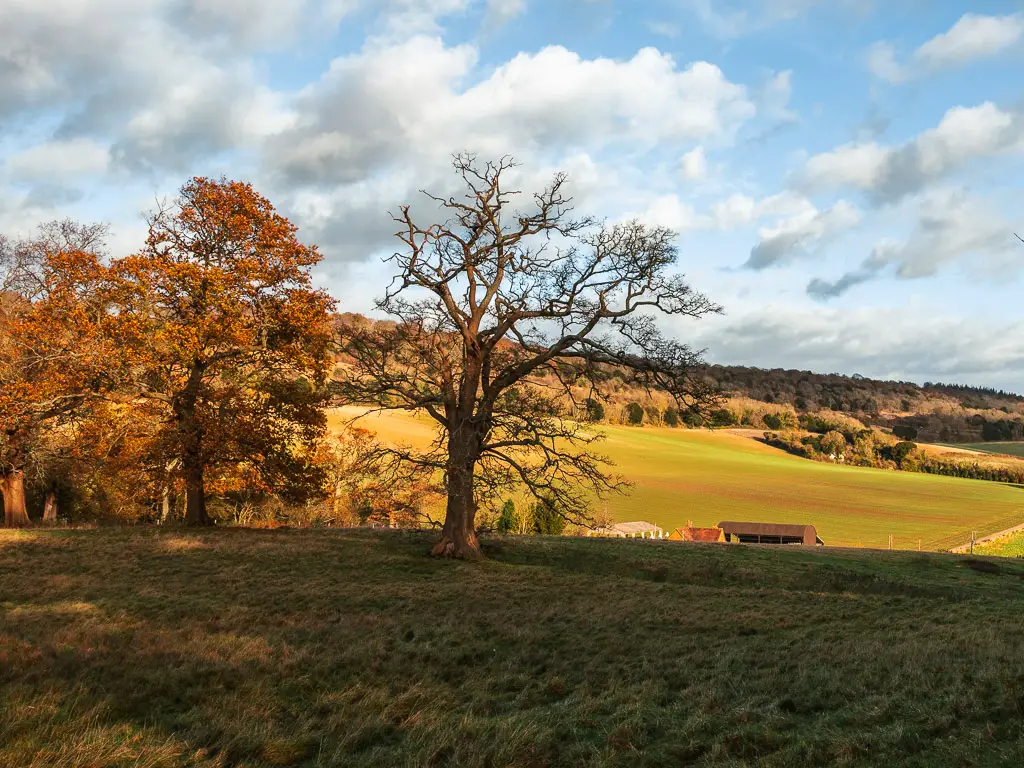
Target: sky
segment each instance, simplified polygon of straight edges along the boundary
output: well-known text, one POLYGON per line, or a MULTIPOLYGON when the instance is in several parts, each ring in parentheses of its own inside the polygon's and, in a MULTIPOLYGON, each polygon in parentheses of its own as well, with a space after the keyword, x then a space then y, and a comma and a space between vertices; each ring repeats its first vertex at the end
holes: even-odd
POLYGON ((515 157, 518 189, 537 191, 558 171, 567 171, 576 212, 613 223, 634 218, 678 232, 679 271, 726 310, 720 318, 665 322, 666 330, 721 363, 844 373, 912 381, 954 381, 1024 392, 1024 242, 1024 144, 1024 0, 192 0, 0 0, 0 233, 28 236, 39 222, 66 217, 110 224, 110 253, 130 253, 142 245, 146 213, 196 175, 249 181, 300 227, 300 237, 325 254, 316 279, 339 299, 340 310, 369 313, 391 276, 382 260, 399 246, 389 213, 408 203, 425 218, 433 215, 419 191, 454 193, 451 153, 470 150, 483 159, 515 157))

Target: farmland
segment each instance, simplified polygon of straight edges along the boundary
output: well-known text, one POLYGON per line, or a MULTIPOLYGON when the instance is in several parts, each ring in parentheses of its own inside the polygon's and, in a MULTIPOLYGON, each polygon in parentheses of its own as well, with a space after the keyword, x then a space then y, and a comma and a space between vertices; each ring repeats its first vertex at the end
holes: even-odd
POLYGON ((1024 557, 1024 532, 1019 532, 979 546, 975 548, 975 552, 988 556, 1009 557, 1024 557))
MULTIPOLYGON (((829 545, 885 548, 892 534, 895 548, 937 550, 967 542, 973 529, 983 536, 1024 522, 1024 491, 1018 486, 930 475, 836 466, 800 459, 736 434, 698 430, 601 426, 608 438, 599 448, 616 463, 615 471, 635 484, 630 494, 595 504, 618 521, 645 519, 670 530, 691 520, 698 525, 713 525, 725 519, 815 524, 820 537, 829 545)), ((360 425, 378 432, 383 440, 423 445, 432 435, 429 423, 402 415, 389 414, 360 420, 360 425)), ((343 417, 335 413, 335 425, 343 417)))
POLYGON ((1009 765, 1024 762, 1020 660, 1024 654, 1024 565, 924 553, 726 546, 525 537, 488 540, 489 561, 479 564, 445 562, 424 556, 433 535, 420 532, 124 529, 0 532, 0 765, 27 768, 86 765, 166 767, 578 765, 1009 765))
POLYGON ((979 442, 981 443, 959 444, 954 447, 988 454, 1008 455, 1020 457, 1024 457, 1024 442, 979 442))

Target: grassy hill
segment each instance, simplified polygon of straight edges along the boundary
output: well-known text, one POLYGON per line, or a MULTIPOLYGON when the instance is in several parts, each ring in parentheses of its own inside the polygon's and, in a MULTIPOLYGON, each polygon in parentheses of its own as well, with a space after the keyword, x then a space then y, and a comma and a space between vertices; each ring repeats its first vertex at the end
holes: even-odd
POLYGON ((87 765, 165 767, 369 766, 752 765, 1010 765, 1024 762, 1024 686, 1019 669, 1024 650, 1024 564, 925 554, 539 538, 492 540, 490 561, 477 565, 436 561, 424 556, 431 535, 417 532, 145 529, 0 532, 0 765, 28 768, 87 765))
MULTIPOLYGON (((635 484, 629 496, 608 499, 607 512, 618 521, 646 519, 670 530, 691 520, 698 525, 713 525, 725 519, 813 524, 828 545, 886 548, 891 534, 896 548, 936 550, 968 542, 972 530, 983 536, 1024 522, 1024 488, 991 482, 831 465, 800 459, 745 437, 719 431, 601 426, 608 438, 599 449, 615 461, 617 472, 635 484)), ((423 445, 433 436, 429 423, 398 413, 362 419, 359 424, 377 432, 383 440, 423 445)), ((359 411, 349 409, 335 414, 335 423, 359 411)))
POLYGON ((1024 442, 984 442, 978 443, 959 444, 955 447, 990 454, 997 454, 1024 457, 1024 442))

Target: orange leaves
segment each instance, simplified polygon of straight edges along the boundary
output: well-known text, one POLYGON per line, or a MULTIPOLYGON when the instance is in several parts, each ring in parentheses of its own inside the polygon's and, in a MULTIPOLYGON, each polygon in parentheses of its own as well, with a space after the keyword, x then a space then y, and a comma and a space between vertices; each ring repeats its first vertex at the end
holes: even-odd
MULTIPOLYGON (((152 214, 145 247, 138 253, 112 262, 111 296, 114 310, 108 322, 112 333, 122 341, 139 395, 164 403, 167 458, 198 456, 205 468, 254 466, 264 488, 299 470, 293 446, 323 434, 323 386, 330 371, 328 316, 334 301, 313 287, 309 268, 321 260, 319 252, 296 239, 297 229, 247 183, 196 177, 183 186, 175 203, 152 214)), ((251 477, 247 487, 261 487, 251 477)))

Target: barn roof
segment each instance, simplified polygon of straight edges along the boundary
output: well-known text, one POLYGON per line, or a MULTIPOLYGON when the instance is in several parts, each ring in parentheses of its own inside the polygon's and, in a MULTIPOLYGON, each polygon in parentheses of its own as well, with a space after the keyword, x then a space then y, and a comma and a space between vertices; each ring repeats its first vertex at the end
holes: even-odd
POLYGON ((812 525, 802 525, 767 523, 740 522, 724 521, 717 526, 727 533, 736 534, 744 534, 768 536, 795 536, 802 537, 809 533, 816 536, 816 528, 812 525))

